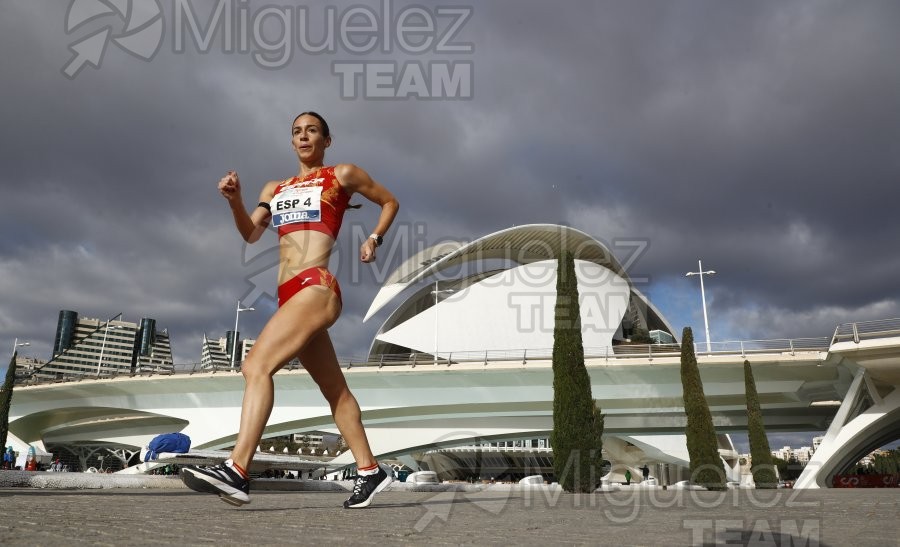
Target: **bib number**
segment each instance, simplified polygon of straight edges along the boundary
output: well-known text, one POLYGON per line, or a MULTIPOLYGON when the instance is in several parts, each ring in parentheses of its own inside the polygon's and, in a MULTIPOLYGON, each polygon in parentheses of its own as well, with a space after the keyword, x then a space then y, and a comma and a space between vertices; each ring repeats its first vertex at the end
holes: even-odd
POLYGON ((279 194, 271 203, 272 211, 272 223, 275 228, 283 225, 304 222, 317 222, 321 220, 321 200, 322 186, 289 189, 279 194))

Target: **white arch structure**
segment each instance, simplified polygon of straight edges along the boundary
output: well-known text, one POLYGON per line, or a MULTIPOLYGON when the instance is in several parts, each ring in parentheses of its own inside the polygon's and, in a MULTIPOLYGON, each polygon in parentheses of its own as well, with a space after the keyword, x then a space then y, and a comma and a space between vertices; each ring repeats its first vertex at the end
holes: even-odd
POLYGON ((900 438, 900 319, 843 324, 836 329, 830 351, 833 360, 842 362, 855 371, 853 380, 822 442, 795 484, 796 488, 819 488, 832 486, 832 478, 846 469, 872 450, 900 438))
POLYGON ((625 339, 632 328, 665 331, 675 337, 671 327, 665 319, 634 286, 623 267, 603 243, 579 230, 559 225, 539 224, 508 228, 467 243, 449 241, 428 248, 409 259, 390 276, 374 299, 366 315, 366 321, 408 288, 417 288, 390 315, 376 334, 370 353, 372 360, 384 354, 423 353, 438 359, 452 359, 454 355, 472 355, 486 352, 546 350, 553 347, 553 338, 558 256, 567 251, 574 255, 580 300, 580 316, 584 346, 590 348, 611 347, 615 340, 625 339))

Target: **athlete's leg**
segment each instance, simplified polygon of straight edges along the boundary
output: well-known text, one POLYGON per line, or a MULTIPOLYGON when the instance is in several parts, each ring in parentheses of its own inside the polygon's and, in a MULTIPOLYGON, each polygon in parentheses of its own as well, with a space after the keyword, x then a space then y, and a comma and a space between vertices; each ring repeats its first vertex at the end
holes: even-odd
POLYGON ((315 286, 300 291, 283 304, 267 323, 242 365, 242 371, 246 384, 243 398, 240 427, 236 444, 231 456, 234 462, 247 470, 272 410, 274 399, 273 375, 305 347, 311 339, 332 325, 339 316, 341 307, 339 299, 336 294, 327 288, 315 286))
POLYGON ((308 342, 299 355, 302 364, 319 387, 329 404, 337 427, 352 452, 358 468, 370 467, 376 463, 369 444, 361 419, 361 413, 357 401, 350 391, 336 357, 330 337, 326 331, 318 334, 308 342))

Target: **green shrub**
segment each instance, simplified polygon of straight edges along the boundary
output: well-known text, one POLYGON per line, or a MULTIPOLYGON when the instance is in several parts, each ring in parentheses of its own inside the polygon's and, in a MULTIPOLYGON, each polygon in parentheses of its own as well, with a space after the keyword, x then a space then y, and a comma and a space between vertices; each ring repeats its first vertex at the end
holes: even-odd
POLYGON ((765 430, 753 374, 749 361, 745 360, 744 367, 746 399, 748 422, 748 432, 751 455, 751 471, 757 489, 768 489, 777 488, 778 481, 775 468, 765 430))
POLYGON ((573 255, 569 251, 559 258, 556 301, 553 358, 553 429, 551 436, 554 458, 554 470, 559 483, 566 492, 592 492, 600 482, 602 462, 601 451, 602 447, 603 415, 592 398, 590 379, 585 367, 577 283, 573 255))
POLYGON ((681 372, 684 406, 687 419, 686 434, 692 482, 712 490, 721 490, 725 488, 725 471, 723 462, 718 453, 718 442, 708 405, 706 400, 695 354, 691 327, 684 327, 681 348, 681 372))

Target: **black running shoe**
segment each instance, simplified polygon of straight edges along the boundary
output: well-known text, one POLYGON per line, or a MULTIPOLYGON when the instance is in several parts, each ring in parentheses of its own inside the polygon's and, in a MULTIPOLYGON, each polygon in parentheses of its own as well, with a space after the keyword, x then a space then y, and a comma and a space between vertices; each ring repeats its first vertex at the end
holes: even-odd
POLYGON ((393 480, 393 471, 379 465, 378 471, 375 475, 361 476, 357 476, 351 497, 343 503, 344 508, 364 508, 370 505, 375 495, 385 489, 393 480))
POLYGON ((228 460, 224 463, 214 466, 188 466, 181 469, 180 476, 185 485, 195 491, 200 492, 216 494, 224 501, 232 505, 239 506, 250 503, 249 490, 249 481, 241 476, 238 472, 228 465, 232 460, 228 460))

